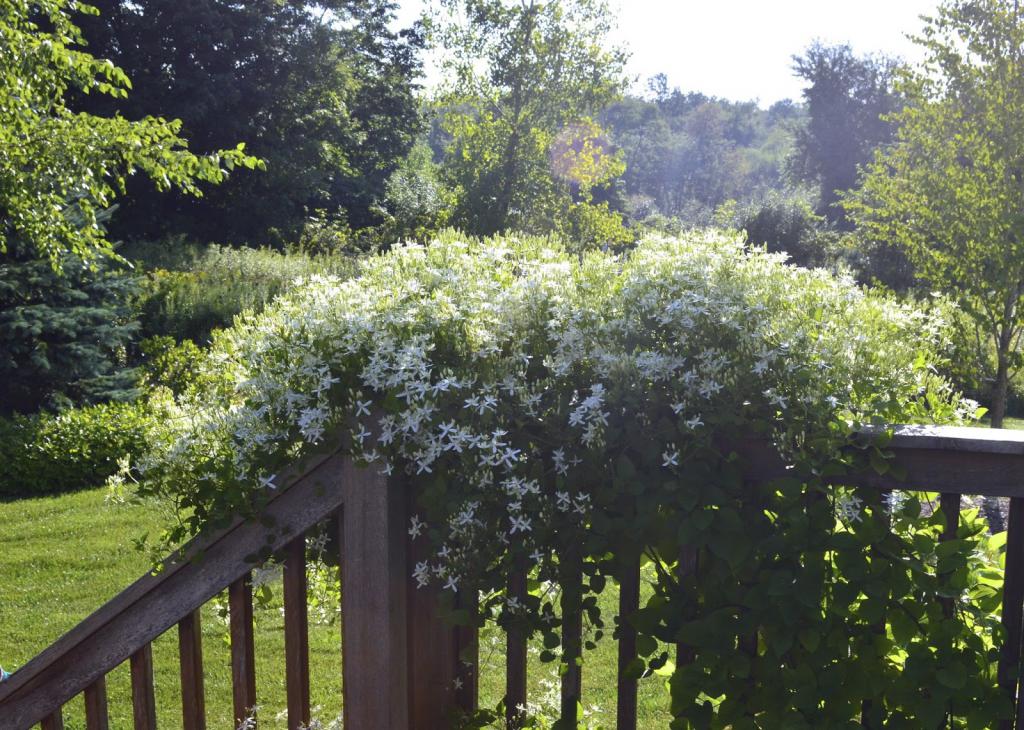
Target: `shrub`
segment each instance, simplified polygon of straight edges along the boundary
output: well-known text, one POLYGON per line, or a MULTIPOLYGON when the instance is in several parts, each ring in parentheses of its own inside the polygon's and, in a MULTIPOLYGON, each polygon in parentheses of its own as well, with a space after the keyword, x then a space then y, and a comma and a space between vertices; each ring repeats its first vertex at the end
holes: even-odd
POLYGON ((483 596, 480 615, 544 635, 543 661, 559 660, 558 613, 586 611, 597 641, 605 624, 594 596, 620 574, 623 560, 650 559, 655 569, 652 600, 628 620, 638 629, 644 659, 632 671, 669 673, 672 711, 678 727, 849 727, 870 701, 874 727, 938 727, 947 711, 989 728, 1013 710, 995 684, 994 662, 1000 640, 998 570, 982 524, 970 515, 961 521, 957 541, 939 542, 946 520, 914 493, 879 499, 831 486, 827 475, 870 463, 885 471, 884 442, 852 453, 849 435, 863 423, 958 421, 975 411, 932 371, 943 345, 941 322, 890 298, 861 290, 849 279, 784 264, 782 256, 749 250, 741 237, 701 231, 678 239, 648 238, 628 253, 573 255, 542 241, 512 237, 477 242, 446 235, 428 247, 407 246, 367 260, 358 279, 312 278, 259 315, 246 315, 217 335, 201 370, 209 376, 153 433, 153 450, 136 463, 141 493, 171 496, 183 511, 174 540, 240 515, 255 516, 282 467, 314 449, 341 447, 369 468, 402 475, 417 511, 408 529, 429 557, 415 566, 413 577, 450 598, 460 591, 483 596), (750 438, 764 439, 792 467, 789 477, 764 484, 745 481, 736 444, 750 438), (543 588, 513 602, 504 590, 515 565, 528 566, 535 585, 562 583, 562 606, 543 588), (696 648, 696 662, 672 668, 659 646, 680 642, 696 648), (681 582, 677 577, 683 552, 699 554, 698 574, 681 582))
POLYGON ((145 449, 147 431, 152 421, 150 404, 140 401, 132 403, 112 403, 67 410, 57 415, 42 413, 30 417, 22 416, 0 420, 0 498, 31 496, 71 491, 100 486, 118 470, 118 462, 132 453, 140 453, 145 449))
MULTIPOLYGON (((259 311, 296 280, 314 274, 350 275, 356 265, 354 258, 342 255, 330 256, 280 252, 268 249, 245 249, 211 246, 204 249, 194 249, 177 260, 177 269, 156 268, 147 273, 138 306, 143 336, 170 336, 178 340, 190 340, 198 344, 206 344, 213 330, 229 326, 236 315, 246 310, 259 311)), ((146 248, 136 247, 136 251, 146 255, 146 248)))
POLYGON ((183 393, 198 377, 202 351, 192 340, 185 340, 179 343, 169 336, 157 336, 142 341, 139 345, 143 383, 150 388, 165 387, 175 395, 183 393))

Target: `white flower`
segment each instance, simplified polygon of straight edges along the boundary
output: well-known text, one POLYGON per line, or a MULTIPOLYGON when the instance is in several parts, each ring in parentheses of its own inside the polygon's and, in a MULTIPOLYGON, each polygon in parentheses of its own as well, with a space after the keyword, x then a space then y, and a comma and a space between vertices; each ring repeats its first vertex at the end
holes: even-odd
POLYGON ((532 530, 531 519, 524 516, 514 516, 514 515, 509 518, 511 523, 510 534, 514 534, 518 532, 528 532, 532 530))
POLYGON ((373 404, 371 400, 364 401, 356 400, 356 417, 364 415, 369 416, 370 414, 369 406, 373 404))
POLYGON ((663 462, 662 466, 665 467, 678 466, 679 450, 674 448, 669 449, 662 453, 663 462))
POLYGON ((848 523, 861 520, 861 506, 864 501, 855 495, 842 495, 836 499, 836 506, 842 520, 848 523))
POLYGON ((693 430, 704 425, 703 420, 702 422, 700 414, 696 414, 696 415, 689 419, 687 419, 684 423, 688 429, 693 430))
POLYGON ((259 487, 271 490, 277 490, 277 485, 273 482, 277 475, 273 475, 267 476, 263 476, 259 477, 259 487))
POLYGON ((418 515, 413 515, 411 518, 411 525, 407 533, 414 539, 418 538, 422 533, 425 523, 421 521, 418 515))

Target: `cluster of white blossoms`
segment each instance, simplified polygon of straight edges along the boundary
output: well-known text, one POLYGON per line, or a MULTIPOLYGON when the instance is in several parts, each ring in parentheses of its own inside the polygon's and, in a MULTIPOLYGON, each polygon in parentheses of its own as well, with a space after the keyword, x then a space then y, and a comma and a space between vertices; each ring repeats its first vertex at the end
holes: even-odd
POLYGON ((152 451, 136 463, 143 491, 172 493, 181 505, 213 518, 243 510, 261 490, 278 488, 273 475, 308 449, 340 443, 369 467, 424 488, 431 501, 408 525, 410 535, 433 544, 433 555, 414 566, 417 583, 458 591, 466 579, 513 550, 533 562, 543 562, 555 549, 554 534, 587 527, 599 505, 593 491, 611 452, 639 434, 652 448, 649 468, 664 471, 664 480, 687 470, 687 453, 720 432, 730 435, 744 423, 762 422, 781 444, 816 424, 884 417, 889 404, 924 391, 931 375, 920 358, 938 342, 939 324, 907 307, 864 293, 848 280, 789 266, 782 256, 749 251, 734 237, 709 231, 677 239, 650 238, 622 257, 593 252, 579 259, 540 241, 511 239, 472 242, 449 236, 426 247, 407 245, 367 260, 353 280, 310 277, 258 316, 247 316, 215 339, 201 387, 176 405, 176 417, 165 419, 152 451))

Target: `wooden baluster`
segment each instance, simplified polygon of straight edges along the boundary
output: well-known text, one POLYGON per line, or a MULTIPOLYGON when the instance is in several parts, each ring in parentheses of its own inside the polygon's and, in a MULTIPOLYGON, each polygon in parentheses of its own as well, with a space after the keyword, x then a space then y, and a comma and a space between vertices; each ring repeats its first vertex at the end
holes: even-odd
POLYGON ((406 530, 405 491, 399 484, 390 482, 373 469, 360 469, 347 460, 342 467, 343 501, 341 543, 343 698, 344 726, 348 728, 386 728, 390 730, 406 730, 410 727, 408 715, 409 701, 407 663, 408 652, 407 599, 406 530))
POLYGON ((108 730, 109 724, 105 678, 101 676, 84 690, 86 726, 87 730, 108 730))
MULTIPOLYGON (((945 519, 945 526, 939 538, 940 542, 946 542, 956 539, 958 529, 961 504, 961 498, 959 494, 942 493, 940 497, 940 506, 945 519)), ((953 617, 954 603, 952 598, 942 598, 941 603, 945 617, 953 617)), ((948 576, 938 576, 944 582, 948 580, 948 576)))
MULTIPOLYGON (((692 547, 684 547, 681 551, 676 573, 682 590, 685 590, 686 584, 692 575, 695 579, 699 566, 698 550, 692 547)), ((676 643, 676 663, 677 667, 685 666, 693 663, 696 657, 694 648, 682 643, 676 643)))
MULTIPOLYGON (((1024 604, 1024 498, 1011 498, 1007 536, 1002 612, 1002 621, 1007 639, 1001 648, 998 669, 998 684, 1017 708, 1017 717, 1021 718, 1022 708, 1017 696, 1021 652, 1022 630, 1022 608, 1024 604)), ((1005 720, 1000 723, 1000 730, 1013 730, 1014 720, 1005 720)), ((1024 719, 1017 719, 1017 730, 1024 728, 1024 719)))
POLYGON ((46 717, 41 722, 41 730, 64 730, 64 725, 63 721, 62 710, 58 709, 46 717))
POLYGON ((566 555, 563 569, 561 602, 562 620, 562 660, 565 665, 561 680, 561 721, 566 728, 577 728, 577 708, 582 699, 582 612, 581 608, 582 590, 582 566, 580 558, 574 555, 566 555))
MULTIPOLYGON (((959 494, 943 493, 940 497, 940 507, 945 520, 944 528, 939 537, 939 542, 948 542, 957 538, 961 503, 961 498, 959 494)), ((954 616, 954 599, 948 598, 940 598, 940 603, 945 617, 950 618, 954 616)), ((943 583, 948 582, 948 575, 939 575, 938 579, 943 583)), ((944 726, 950 726, 949 721, 953 718, 948 714, 944 726)))
POLYGON ((285 551, 284 575, 285 642, 288 730, 296 730, 301 726, 308 726, 310 719, 310 693, 306 558, 305 537, 301 536, 290 542, 285 551))
POLYGON ((205 705, 200 610, 196 609, 179 622, 179 645, 183 716, 183 730, 205 730, 205 705))
POLYGON ((455 696, 455 703, 458 708, 466 712, 476 711, 478 704, 479 680, 479 656, 478 633, 475 622, 478 616, 478 596, 476 591, 460 591, 456 601, 457 607, 469 611, 471 625, 456 627, 455 632, 457 672, 458 679, 455 696))
MULTIPOLYGON (((872 519, 875 514, 879 514, 885 526, 891 529, 891 516, 887 510, 890 503, 891 490, 884 490, 880 492, 871 491, 865 492, 864 506, 872 508, 872 519)), ((869 700, 862 701, 861 726, 865 728, 872 728, 875 709, 873 701, 869 700)), ((877 623, 871 627, 873 633, 884 636, 886 632, 886 619, 884 615, 877 623)), ((870 552, 872 560, 883 558, 873 545, 870 552)))
MULTIPOLYGON (((521 727, 523 719, 520 709, 525 707, 527 696, 527 636, 524 628, 516 622, 510 627, 506 636, 507 647, 506 654, 506 691, 505 695, 506 715, 506 724, 510 729, 515 730, 521 727)), ((512 572, 509 578, 508 589, 508 597, 523 603, 527 595, 527 574, 525 568, 517 566, 512 572)))
POLYGON ((640 600, 640 562, 638 558, 631 558, 623 561, 619 583, 620 593, 618 613, 619 617, 618 658, 617 726, 618 730, 637 730, 637 678, 626 676, 627 670, 637 657, 637 632, 628 619, 639 610, 640 600))
POLYGON ((231 583, 229 587, 229 608, 231 651, 231 664, 233 695, 233 703, 236 727, 254 714, 256 705, 255 655, 254 645, 252 584, 251 573, 231 583))
POLYGON ((135 652, 130 658, 131 684, 132 691, 134 726, 136 730, 156 730, 156 709, 154 691, 154 683, 152 649, 151 644, 147 643, 143 648, 135 652))

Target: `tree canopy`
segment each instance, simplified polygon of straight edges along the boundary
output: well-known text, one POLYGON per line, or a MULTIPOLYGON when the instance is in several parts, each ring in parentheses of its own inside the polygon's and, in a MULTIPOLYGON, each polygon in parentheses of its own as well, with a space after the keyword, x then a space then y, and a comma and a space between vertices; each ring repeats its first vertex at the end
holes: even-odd
POLYGON ((854 188, 857 182, 858 167, 871 161, 875 149, 891 140, 893 128, 885 116, 899 108, 899 95, 893 88, 894 60, 884 57, 856 56, 849 45, 828 46, 815 42, 800 56, 794 57, 794 72, 808 83, 803 93, 809 122, 796 132, 795 151, 790 163, 797 178, 817 185, 820 190, 819 212, 833 222, 848 225, 843 208, 836 205, 842 192, 854 188))
POLYGON ((75 22, 94 9, 75 0, 6 0, 0 3, 0 252, 6 252, 18 240, 56 263, 67 253, 86 258, 111 249, 99 217, 125 189, 129 177, 141 170, 162 192, 173 188, 194 196, 200 195, 199 182, 221 182, 229 169, 239 165, 254 168, 263 163, 244 153, 241 142, 228 150, 198 156, 190 152, 181 133, 181 123, 147 115, 133 122, 119 115, 105 116, 72 112, 65 100, 70 92, 124 99, 132 86, 127 75, 111 62, 77 49, 84 41, 75 22))
MULTIPOLYGON (((611 16, 604 0, 526 0, 512 4, 496 0, 440 0, 431 28, 434 41, 442 48, 447 82, 437 100, 449 140, 442 171, 455 193, 454 222, 473 232, 486 234, 511 228, 548 233, 567 217, 573 203, 589 204, 592 189, 621 174, 621 165, 613 161, 614 152, 593 119, 623 92, 625 54, 609 42, 611 16), (560 166, 552 157, 570 147, 589 150, 592 163, 584 174, 580 165, 560 166)), ((581 164, 585 155, 575 154, 574 161, 581 164)))
POLYGON ((91 51, 113 59, 135 83, 136 91, 125 99, 97 99, 91 95, 76 100, 80 109, 140 118, 170 107, 181 118, 184 131, 198 150, 216 149, 236 139, 246 139, 249 150, 267 161, 266 172, 244 176, 200 199, 158 195, 141 186, 133 186, 112 225, 116 234, 136 238, 183 232, 204 241, 262 243, 275 236, 293 238, 307 216, 318 210, 357 227, 375 223, 374 207, 384 197, 387 178, 412 145, 420 123, 415 91, 421 38, 413 29, 399 33, 390 28, 397 3, 390 0, 330 0, 326 2, 259 0, 241 3, 229 0, 95 0, 101 12, 82 26, 91 51))
POLYGON ((1000 426, 1004 415, 1009 371, 1020 363, 1017 347, 1024 325, 1021 303, 1024 283, 1024 26, 1016 3, 1008 0, 947 0, 917 39, 928 55, 921 69, 901 73, 897 87, 906 99, 906 107, 888 117, 897 128, 894 143, 878 152, 864 179, 862 192, 847 203, 859 225, 874 237, 895 242, 906 250, 919 275, 928 285, 952 294, 995 344, 997 357, 992 413, 992 425, 1000 426))

